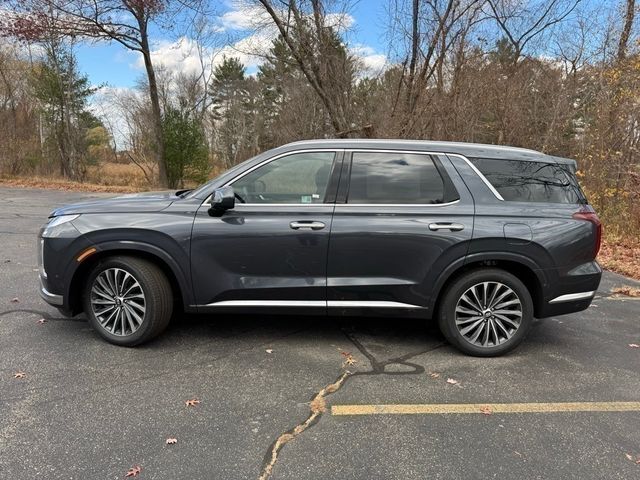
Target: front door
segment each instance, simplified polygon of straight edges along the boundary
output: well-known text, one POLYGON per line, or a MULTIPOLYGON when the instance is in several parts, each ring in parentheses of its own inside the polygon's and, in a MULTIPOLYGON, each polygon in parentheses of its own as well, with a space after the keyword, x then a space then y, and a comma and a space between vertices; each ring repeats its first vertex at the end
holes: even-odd
POLYGON ((439 274, 452 263, 463 261, 472 235, 474 206, 471 195, 447 157, 414 152, 390 151, 354 151, 346 156, 333 221, 328 263, 328 304, 330 313, 349 314, 361 314, 365 308, 387 309, 388 313, 412 313, 425 316, 433 285, 439 274))
POLYGON ((220 217, 209 216, 206 202, 198 210, 193 227, 191 247, 191 263, 194 294, 200 311, 213 308, 274 307, 316 307, 324 312, 326 308, 326 265, 334 202, 327 197, 337 156, 337 151, 307 151, 285 154, 269 160, 246 172, 230 182, 236 194, 235 208, 227 211, 220 217))

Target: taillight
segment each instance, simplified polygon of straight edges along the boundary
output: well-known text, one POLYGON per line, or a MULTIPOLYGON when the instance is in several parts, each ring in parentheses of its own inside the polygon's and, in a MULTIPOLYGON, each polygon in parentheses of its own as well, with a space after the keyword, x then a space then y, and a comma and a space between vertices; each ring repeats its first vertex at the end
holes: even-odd
POLYGON ((594 259, 598 253, 600 249, 602 237, 602 225, 596 213, 590 209, 585 208, 573 214, 571 218, 588 221, 594 224, 596 228, 596 235, 595 248, 594 259))

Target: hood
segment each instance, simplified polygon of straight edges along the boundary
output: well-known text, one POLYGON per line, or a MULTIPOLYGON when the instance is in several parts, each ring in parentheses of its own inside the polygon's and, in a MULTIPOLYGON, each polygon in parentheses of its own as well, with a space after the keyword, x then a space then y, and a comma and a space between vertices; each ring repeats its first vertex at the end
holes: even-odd
POLYGON ((175 194, 175 191, 165 191, 161 192, 149 192, 133 194, 129 194, 116 197, 95 200, 63 206, 54 210, 49 217, 72 214, 101 213, 125 213, 156 212, 165 209, 178 198, 175 194))

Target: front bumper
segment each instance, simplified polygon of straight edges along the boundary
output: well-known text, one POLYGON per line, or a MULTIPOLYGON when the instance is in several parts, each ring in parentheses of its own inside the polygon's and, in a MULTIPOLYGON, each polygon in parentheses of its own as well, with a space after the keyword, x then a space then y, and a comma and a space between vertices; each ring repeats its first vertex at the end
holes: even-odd
POLYGON ((42 276, 40 276, 40 285, 39 292, 41 297, 49 304, 53 306, 60 307, 64 305, 64 299, 62 295, 54 294, 48 291, 44 283, 42 276))

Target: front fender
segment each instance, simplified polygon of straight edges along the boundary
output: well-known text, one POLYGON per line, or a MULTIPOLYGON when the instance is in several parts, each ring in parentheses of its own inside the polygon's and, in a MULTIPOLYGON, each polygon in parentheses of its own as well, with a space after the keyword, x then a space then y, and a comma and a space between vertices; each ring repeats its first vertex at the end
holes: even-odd
MULTIPOLYGON (((136 240, 110 240, 101 242, 92 242, 96 252, 87 258, 86 263, 92 265, 96 258, 103 258, 110 253, 117 254, 127 254, 134 255, 141 252, 147 257, 153 257, 156 261, 161 262, 173 275, 181 294, 185 306, 194 304, 190 278, 190 266, 187 253, 181 250, 177 245, 169 251, 150 243, 136 240)), ((81 263, 73 262, 65 275, 71 281, 65 282, 68 288, 65 297, 71 299, 77 292, 76 276, 85 266, 85 262, 81 263)))

